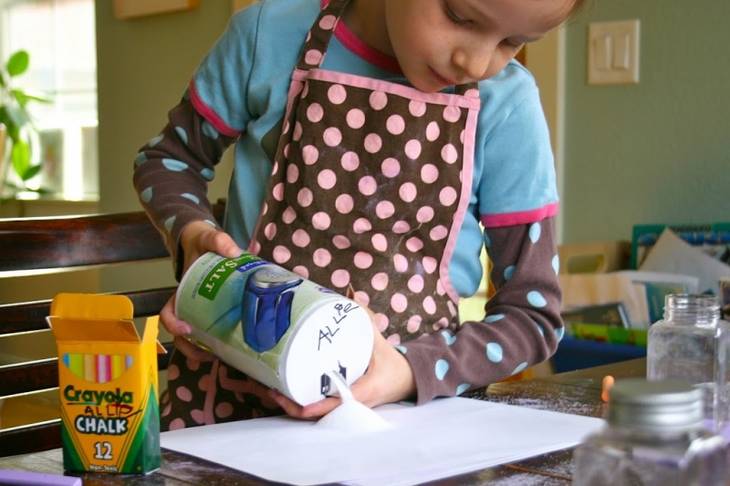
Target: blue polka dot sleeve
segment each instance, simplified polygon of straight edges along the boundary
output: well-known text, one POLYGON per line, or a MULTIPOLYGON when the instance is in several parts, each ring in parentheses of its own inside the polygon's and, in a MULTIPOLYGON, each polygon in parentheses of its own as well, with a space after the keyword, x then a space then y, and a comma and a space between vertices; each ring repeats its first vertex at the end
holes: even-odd
POLYGON ((427 334, 398 346, 410 364, 415 377, 419 405, 439 396, 452 396, 505 379, 549 358, 555 351, 564 331, 560 313, 561 294, 558 282, 558 263, 553 218, 548 218, 538 222, 511 226, 489 228, 485 234, 485 243, 493 265, 490 278, 496 289, 496 294, 486 303, 484 320, 477 322, 463 322, 456 333, 446 330, 432 334, 427 334))
POLYGON ((152 138, 141 147, 134 161, 134 185, 144 208, 157 228, 162 234, 175 264, 178 279, 182 270, 182 253, 179 248, 179 239, 182 228, 189 222, 201 220, 217 226, 207 196, 207 185, 214 177, 215 166, 228 146, 234 142, 236 138, 222 135, 197 112, 186 95, 168 114, 169 121, 160 134, 152 138))

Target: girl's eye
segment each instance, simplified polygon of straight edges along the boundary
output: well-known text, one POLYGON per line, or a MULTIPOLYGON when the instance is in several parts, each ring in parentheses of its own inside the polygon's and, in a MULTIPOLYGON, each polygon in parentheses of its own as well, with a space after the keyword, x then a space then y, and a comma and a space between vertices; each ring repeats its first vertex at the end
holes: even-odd
POLYGON ((461 17, 456 13, 454 11, 448 3, 444 1, 444 9, 447 16, 452 22, 458 25, 466 25, 470 23, 470 20, 461 17))

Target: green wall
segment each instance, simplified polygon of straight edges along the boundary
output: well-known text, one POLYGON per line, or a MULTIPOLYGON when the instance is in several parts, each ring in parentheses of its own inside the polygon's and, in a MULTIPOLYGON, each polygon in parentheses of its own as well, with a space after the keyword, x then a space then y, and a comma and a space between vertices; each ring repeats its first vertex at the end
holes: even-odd
POLYGON ((730 56, 727 52, 729 41, 730 2, 726 0, 588 0, 589 5, 567 28, 567 54, 564 185, 562 208, 564 223, 563 242, 630 239, 632 225, 638 223, 689 223, 730 221, 730 56), (636 85, 588 86, 586 81, 587 34, 589 21, 623 20, 640 18, 641 26, 640 83, 636 85))
MULTIPOLYGON (((161 130, 167 119, 167 113, 179 100, 197 65, 225 28, 232 11, 230 0, 206 0, 193 10, 126 20, 115 19, 111 0, 96 0, 99 115, 100 212, 136 211, 141 209, 132 185, 133 160, 139 147, 161 130)), ((102 290, 116 290, 120 288, 149 288, 172 284, 172 269, 167 261, 136 267, 132 270, 121 268, 104 271, 101 280, 102 290)), ((232 164, 230 150, 223 162, 209 191, 210 200, 225 196, 232 164)))

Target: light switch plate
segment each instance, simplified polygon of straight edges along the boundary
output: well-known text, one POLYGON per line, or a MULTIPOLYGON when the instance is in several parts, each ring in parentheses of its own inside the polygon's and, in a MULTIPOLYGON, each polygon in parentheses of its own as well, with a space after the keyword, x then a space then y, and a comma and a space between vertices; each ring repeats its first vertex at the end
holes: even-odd
POLYGON ((634 84, 639 82, 640 25, 639 19, 632 20, 603 22, 593 22, 589 24, 588 47, 588 84, 634 84))

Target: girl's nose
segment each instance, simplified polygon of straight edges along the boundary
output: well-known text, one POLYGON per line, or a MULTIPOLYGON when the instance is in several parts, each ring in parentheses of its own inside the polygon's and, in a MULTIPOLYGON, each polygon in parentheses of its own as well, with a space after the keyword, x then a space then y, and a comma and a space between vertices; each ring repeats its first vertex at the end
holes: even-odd
POLYGON ((481 80, 485 77, 492 59, 495 49, 488 46, 481 46, 481 48, 471 49, 456 49, 452 57, 452 61, 457 68, 462 72, 464 77, 471 81, 481 80))

